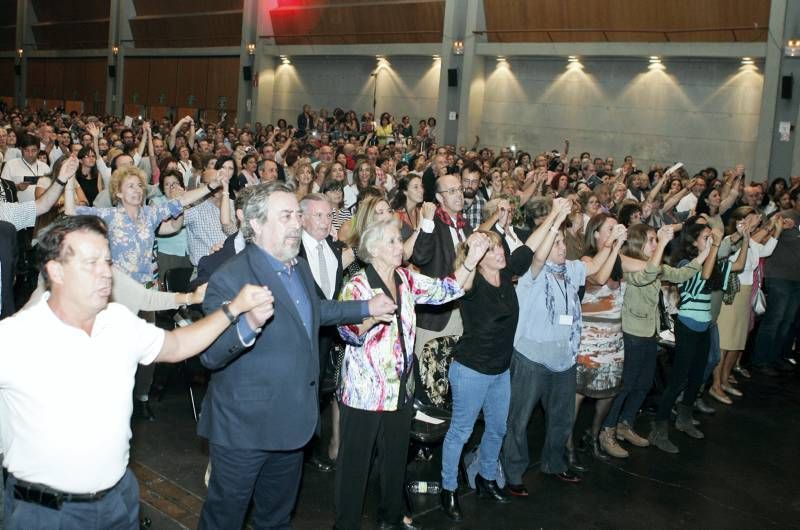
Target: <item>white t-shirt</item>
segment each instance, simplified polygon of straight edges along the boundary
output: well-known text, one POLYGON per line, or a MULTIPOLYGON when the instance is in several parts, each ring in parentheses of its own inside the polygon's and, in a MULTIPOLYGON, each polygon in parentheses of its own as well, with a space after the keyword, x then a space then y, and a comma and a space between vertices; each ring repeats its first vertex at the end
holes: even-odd
MULTIPOLYGON (((50 172, 50 167, 37 159, 33 164, 29 164, 22 158, 15 158, 17 159, 7 160, 3 169, 1 177, 16 184, 22 183, 25 177, 39 177, 48 175, 50 172)), ((35 201, 35 195, 36 181, 28 186, 25 190, 18 192, 18 202, 35 201)))
POLYGON ((164 331, 138 318, 122 305, 111 303, 96 316, 91 337, 79 329, 66 324, 55 315, 47 303, 49 296, 45 295, 34 306, 0 322, 0 334, 4 342, 0 355, 0 429, 5 468, 17 478, 29 482, 43 484, 68 493, 90 493, 109 488, 118 482, 125 472, 129 457, 130 423, 134 377, 138 364, 152 364, 163 346, 164 331))

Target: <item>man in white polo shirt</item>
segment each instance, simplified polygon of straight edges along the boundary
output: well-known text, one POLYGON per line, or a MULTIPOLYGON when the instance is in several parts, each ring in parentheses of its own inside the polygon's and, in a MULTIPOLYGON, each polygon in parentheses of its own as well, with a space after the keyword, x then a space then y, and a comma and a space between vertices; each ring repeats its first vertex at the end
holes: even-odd
POLYGON ((168 333, 138 318, 122 305, 107 302, 112 290, 111 262, 105 224, 94 216, 75 216, 56 221, 40 240, 41 270, 50 292, 37 303, 0 323, 0 334, 4 342, 0 357, 0 429, 3 438, 6 530, 123 528, 138 530, 139 499, 137 482, 127 466, 129 455, 131 396, 137 364, 156 362, 177 362, 203 351, 228 327, 236 324, 240 341, 231 348, 241 351, 254 342, 258 330, 273 313, 272 295, 265 287, 245 285, 232 301, 227 301, 202 320, 168 333))

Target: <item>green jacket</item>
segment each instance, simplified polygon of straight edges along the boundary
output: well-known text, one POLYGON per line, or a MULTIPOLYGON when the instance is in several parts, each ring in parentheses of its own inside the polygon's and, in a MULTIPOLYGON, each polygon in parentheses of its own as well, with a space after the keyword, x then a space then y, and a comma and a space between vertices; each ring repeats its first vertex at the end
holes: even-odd
POLYGON ((658 307, 659 293, 662 280, 674 283, 681 283, 689 279, 702 269, 697 259, 683 267, 676 268, 665 265, 658 266, 648 263, 643 270, 636 272, 624 272, 624 279, 626 286, 622 310, 622 326, 623 332, 640 337, 653 337, 659 332, 659 314, 658 307))

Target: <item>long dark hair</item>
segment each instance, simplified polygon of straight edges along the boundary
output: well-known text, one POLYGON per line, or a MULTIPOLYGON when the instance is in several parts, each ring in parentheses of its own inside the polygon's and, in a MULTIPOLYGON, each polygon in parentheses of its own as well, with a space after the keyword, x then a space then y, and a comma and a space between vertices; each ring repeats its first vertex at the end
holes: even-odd
POLYGON ((413 173, 399 179, 396 187, 389 194, 389 198, 390 204, 393 210, 397 211, 406 209, 407 201, 406 193, 409 185, 415 179, 422 179, 419 175, 413 173))
MULTIPOLYGON (((612 219, 617 220, 613 216, 605 213, 598 213, 589 219, 584 229, 584 256, 593 257, 598 253, 597 243, 594 233, 599 231, 608 219, 612 219)), ((617 256, 611 275, 611 279, 615 281, 620 281, 623 277, 623 272, 621 264, 621 260, 617 256)))
MULTIPOLYGON (((81 160, 86 157, 90 153, 94 153, 96 158, 99 156, 96 152, 95 154, 93 147, 87 146, 80 149, 76 157, 81 160)), ((97 180, 99 173, 96 162, 95 165, 90 168, 90 173, 88 177, 84 177, 90 180, 97 180)), ((81 171, 79 168, 79 172, 81 171)))
POLYGON ((681 231, 681 235, 677 244, 673 246, 671 260, 673 265, 677 266, 681 261, 694 259, 698 256, 699 251, 695 243, 699 238, 705 229, 710 227, 707 224, 695 223, 684 225, 681 231))

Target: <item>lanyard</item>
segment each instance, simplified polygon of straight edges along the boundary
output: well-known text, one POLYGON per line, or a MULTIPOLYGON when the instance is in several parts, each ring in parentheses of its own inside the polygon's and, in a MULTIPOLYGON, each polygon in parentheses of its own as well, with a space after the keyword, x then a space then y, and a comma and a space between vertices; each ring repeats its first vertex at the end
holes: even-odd
MULTIPOLYGON (((38 175, 34 169, 30 166, 24 158, 21 158, 22 161, 31 172, 32 176, 37 176, 38 178, 38 175)), ((33 164, 38 166, 38 160, 33 164)))
POLYGON ((562 288, 561 282, 557 279, 556 279, 555 275, 551 273, 551 275, 556 283, 560 291, 563 295, 565 300, 565 314, 569 314, 569 306, 567 292, 566 284, 566 280, 564 280, 564 287, 562 288))

